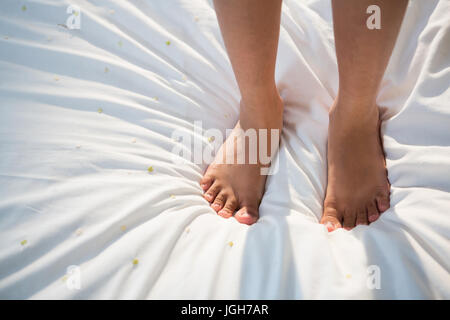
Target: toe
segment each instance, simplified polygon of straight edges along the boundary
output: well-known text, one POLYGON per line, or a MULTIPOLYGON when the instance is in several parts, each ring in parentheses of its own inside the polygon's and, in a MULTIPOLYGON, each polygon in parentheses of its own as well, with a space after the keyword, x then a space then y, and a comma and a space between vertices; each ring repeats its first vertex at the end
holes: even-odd
POLYGON ((258 211, 255 206, 242 206, 235 215, 236 220, 241 223, 244 224, 251 225, 255 223, 258 220, 259 216, 258 211))
POLYGON ((207 175, 205 175, 200 181, 200 185, 203 191, 205 191, 209 189, 212 184, 214 180, 211 176, 207 175))
POLYGON ((320 222, 322 224, 327 228, 328 232, 331 232, 338 228, 342 227, 340 220, 341 215, 339 213, 335 207, 335 206, 326 204, 324 210, 322 218, 320 222))
POLYGON ((368 225, 368 214, 366 209, 363 209, 358 211, 356 219, 356 225, 368 225))
POLYGON ((212 185, 206 192, 204 195, 204 198, 211 203, 212 203, 221 189, 221 188, 220 184, 217 181, 212 184, 212 185))
POLYGON ((217 212, 222 209, 226 201, 226 197, 227 199, 225 192, 222 190, 215 198, 212 204, 211 205, 212 208, 217 212))
POLYGON ((343 228, 347 230, 350 230, 355 227, 356 223, 357 213, 359 210, 355 210, 357 211, 350 211, 344 215, 343 222, 343 228))
POLYGON ((379 216, 379 212, 376 205, 375 206, 375 202, 370 202, 367 207, 367 214, 369 223, 371 223, 377 220, 379 216))
POLYGON ((235 196, 233 195, 229 195, 231 196, 228 196, 225 204, 222 209, 218 212, 219 215, 225 218, 230 218, 234 213, 238 205, 238 203, 235 196))
POLYGON ((376 198, 376 202, 379 213, 382 213, 389 209, 390 205, 389 195, 387 194, 383 194, 385 195, 381 195, 376 198))

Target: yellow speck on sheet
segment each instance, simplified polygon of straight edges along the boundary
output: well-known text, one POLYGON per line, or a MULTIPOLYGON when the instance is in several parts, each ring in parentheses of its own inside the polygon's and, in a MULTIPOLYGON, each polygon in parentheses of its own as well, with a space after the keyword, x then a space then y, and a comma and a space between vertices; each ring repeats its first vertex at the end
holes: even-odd
POLYGON ((213 136, 209 137, 208 140, 209 142, 213 142, 215 139, 215 137, 213 136))
POLYGON ((81 236, 83 232, 83 230, 81 229, 77 229, 75 233, 77 237, 78 236, 81 236))
POLYGON ((19 243, 23 246, 25 246, 26 245, 28 241, 27 240, 23 240, 19 243))
POLYGON ((171 42, 172 41, 167 40, 169 41, 166 41, 166 45, 169 46, 170 46, 171 42))
POLYGON ((61 279, 62 282, 66 282, 68 278, 67 274, 66 276, 65 274, 61 279))
POLYGON ((187 77, 184 73, 182 76, 182 80, 185 81, 187 80, 187 77))
POLYGON ((229 241, 228 244, 231 248, 234 244, 232 241, 229 241))
POLYGON ((351 279, 352 277, 352 275, 350 274, 346 274, 346 276, 344 276, 348 279, 351 279))
POLYGON ((123 46, 123 42, 122 41, 118 41, 118 46, 121 47, 123 46))
POLYGON ((185 229, 185 232, 188 233, 190 232, 190 228, 189 227, 185 229))
POLYGON ((149 173, 153 172, 154 170, 153 166, 149 166, 147 170, 149 173))
POLYGON ((155 102, 156 101, 159 101, 159 98, 158 97, 154 97, 155 102))
POLYGON ((123 225, 120 227, 121 231, 126 231, 127 228, 126 225, 123 225))
POLYGON ((174 194, 171 194, 170 197, 171 199, 175 199, 176 198, 174 194))
POLYGON ((134 265, 138 265, 139 261, 136 257, 134 260, 133 258, 132 264, 134 265))
POLYGON ((109 68, 107 67, 105 67, 104 70, 105 73, 108 73, 109 72, 109 68))
POLYGON ((137 139, 136 141, 136 138, 134 138, 130 141, 133 143, 136 143, 137 139))
POLYGON ((75 11, 73 12, 74 16, 78 16, 79 14, 79 12, 77 11, 75 11))
POLYGON ((55 76, 54 79, 54 81, 58 81, 61 79, 59 77, 55 76))
POLYGON ((98 108, 97 112, 98 110, 98 113, 103 113, 103 109, 102 108, 98 108))
POLYGON ((21 8, 21 9, 24 13, 27 9, 26 5, 23 5, 21 8))

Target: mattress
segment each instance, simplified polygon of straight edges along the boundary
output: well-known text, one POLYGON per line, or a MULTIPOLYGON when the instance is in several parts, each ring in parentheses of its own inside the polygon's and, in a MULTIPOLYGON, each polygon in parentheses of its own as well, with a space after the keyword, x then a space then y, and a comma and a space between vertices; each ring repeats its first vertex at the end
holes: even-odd
POLYGON ((188 146, 173 133, 182 132, 204 147, 212 142, 205 133, 214 128, 224 133, 238 121, 240 95, 224 47, 211 1, 195 0, 110 0, 3 0, 0 10, 0 298, 7 299, 450 299, 450 38, 449 1, 410 1, 403 25, 377 98, 383 118, 382 132, 391 189, 391 207, 373 224, 329 233, 319 222, 326 183, 326 152, 328 111, 337 92, 338 82, 330 2, 317 0, 300 1, 284 0, 276 79, 285 106, 284 124, 276 174, 269 176, 258 223, 249 226, 217 216, 203 197, 198 182, 208 165, 177 156, 174 150, 183 149, 189 154, 188 146))

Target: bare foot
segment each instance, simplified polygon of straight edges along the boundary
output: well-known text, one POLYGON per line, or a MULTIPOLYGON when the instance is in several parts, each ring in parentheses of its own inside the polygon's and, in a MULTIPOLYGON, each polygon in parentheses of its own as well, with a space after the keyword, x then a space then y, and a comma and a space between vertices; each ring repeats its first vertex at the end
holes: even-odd
POLYGON ((366 225, 378 219, 379 215, 390 207, 390 185, 388 180, 384 154, 380 136, 380 128, 379 111, 376 105, 368 106, 352 103, 341 103, 338 98, 330 112, 328 147, 328 183, 321 222, 327 227, 328 231, 332 231, 343 226, 347 230, 361 224, 366 225))
MULTIPOLYGON (((265 166, 258 156, 254 164, 249 164, 249 146, 243 133, 248 129, 268 129, 268 155, 270 155, 270 129, 278 129, 281 134, 283 106, 282 101, 277 92, 266 98, 258 97, 259 103, 248 103, 241 102, 240 120, 218 152, 214 161, 208 168, 200 183, 203 190, 205 199, 211 203, 211 207, 222 217, 229 218, 236 212, 235 217, 240 223, 251 225, 257 221, 259 217, 258 209, 265 189, 266 175, 261 175, 261 168, 265 166), (234 150, 234 161, 225 162, 227 150, 234 150), (241 155, 247 155, 245 164, 238 164, 237 159, 241 155)), ((276 141, 277 146, 280 141, 276 141)))

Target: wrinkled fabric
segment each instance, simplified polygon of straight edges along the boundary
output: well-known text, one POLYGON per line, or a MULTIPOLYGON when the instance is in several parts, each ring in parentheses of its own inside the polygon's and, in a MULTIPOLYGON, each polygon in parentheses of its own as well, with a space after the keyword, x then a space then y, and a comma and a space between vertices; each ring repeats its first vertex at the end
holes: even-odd
POLYGON ((92 0, 70 1, 80 7, 80 29, 68 29, 68 1, 44 0, 27 1, 3 0, 0 15, 0 298, 41 299, 299 299, 450 298, 450 178, 450 29, 448 1, 411 1, 378 97, 383 121, 382 132, 391 189, 391 207, 374 224, 328 233, 319 223, 326 184, 326 152, 328 111, 337 92, 338 80, 330 5, 328 1, 284 1, 276 76, 277 84, 285 103, 284 126, 278 161, 279 171, 268 178, 258 223, 248 226, 217 216, 204 199, 198 183, 208 164, 175 163, 173 150, 180 142, 171 135, 176 131, 187 132, 198 144, 209 145, 208 137, 193 133, 196 120, 202 122, 203 130, 232 128, 239 117, 239 93, 220 33, 212 4, 208 1, 92 0), (74 288, 69 266, 77 267, 80 289, 74 288))

